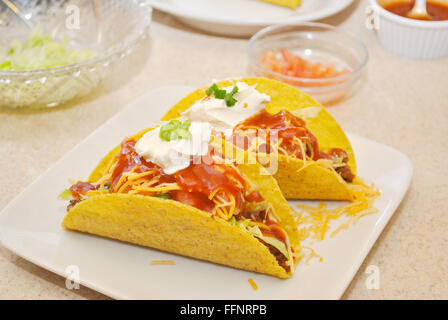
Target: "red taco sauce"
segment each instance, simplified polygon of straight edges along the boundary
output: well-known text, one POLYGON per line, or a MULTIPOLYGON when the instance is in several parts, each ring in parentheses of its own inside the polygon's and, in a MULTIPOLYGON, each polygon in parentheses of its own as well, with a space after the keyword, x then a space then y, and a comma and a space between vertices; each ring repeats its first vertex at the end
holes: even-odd
POLYGON ((325 152, 319 150, 319 145, 316 137, 306 127, 306 122, 302 119, 296 116, 287 110, 283 110, 275 114, 271 114, 265 108, 254 115, 237 125, 234 129, 234 133, 231 140, 234 144, 243 149, 246 150, 250 147, 251 139, 255 138, 256 133, 250 132, 246 132, 247 128, 255 128, 263 130, 269 130, 270 134, 266 133, 266 143, 260 144, 257 152, 266 153, 271 153, 271 141, 276 140, 287 154, 300 159, 306 156, 301 152, 305 152, 307 157, 309 157, 313 160, 326 159, 333 160, 340 159, 344 165, 340 166, 335 169, 347 182, 352 182, 355 177, 348 164, 349 159, 347 152, 336 147, 325 152), (299 147, 294 140, 300 139, 304 145, 303 149, 299 147))
MULTIPOLYGON (((411 1, 377 1, 381 6, 388 11, 397 15, 408 18, 406 15, 411 11, 414 5, 415 0, 411 1)), ((445 5, 441 2, 435 1, 427 1, 427 10, 432 19, 418 19, 420 20, 435 21, 439 21, 448 20, 448 1, 445 5)), ((416 19, 415 17, 411 19, 416 19)))
POLYGON ((215 190, 219 188, 234 197, 236 202, 236 209, 243 210, 245 187, 245 182, 235 169, 226 165, 200 163, 198 164, 192 164, 188 167, 179 171, 174 174, 176 181, 182 190, 169 192, 173 199, 188 205, 190 205, 205 211, 212 212, 215 206, 213 202, 208 198, 215 190))

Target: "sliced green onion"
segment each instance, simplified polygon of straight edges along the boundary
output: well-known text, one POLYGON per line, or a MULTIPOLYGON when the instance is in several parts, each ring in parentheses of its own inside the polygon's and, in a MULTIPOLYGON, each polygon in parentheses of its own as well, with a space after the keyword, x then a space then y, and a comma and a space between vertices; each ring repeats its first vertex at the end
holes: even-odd
POLYGON ((182 122, 178 120, 171 120, 170 122, 162 126, 160 130, 159 137, 163 140, 168 142, 173 140, 182 139, 189 139, 191 138, 191 134, 189 130, 188 130, 191 124, 191 122, 187 120, 183 122, 182 122))
POLYGON ((165 141, 171 141, 170 134, 171 136, 171 131, 167 130, 162 130, 161 128, 159 135, 160 138, 165 141))
POLYGON ((230 93, 228 93, 224 90, 220 90, 216 84, 211 85, 206 91, 207 96, 208 95, 212 95, 213 94, 216 99, 223 99, 228 107, 232 107, 236 104, 237 100, 233 97, 238 91, 238 87, 236 86, 235 85, 230 93))
POLYGON ((191 124, 192 123, 188 120, 186 120, 182 123, 181 124, 181 128, 188 130, 191 124))
POLYGON ((234 97, 234 95, 238 92, 238 88, 239 87, 235 86, 230 93, 226 94, 225 98, 224 99, 226 103, 227 107, 232 107, 236 104, 237 100, 234 97))
POLYGON ((175 138, 180 139, 189 139, 191 137, 191 133, 187 130, 189 129, 180 128, 176 130, 175 133, 178 136, 175 138))
POLYGON ((219 90, 215 91, 215 98, 218 99, 225 99, 225 98, 227 94, 225 90, 219 90))
POLYGON ((205 91, 207 95, 211 95, 217 90, 219 90, 218 85, 217 87, 216 83, 215 83, 207 89, 205 90, 207 91, 205 91))

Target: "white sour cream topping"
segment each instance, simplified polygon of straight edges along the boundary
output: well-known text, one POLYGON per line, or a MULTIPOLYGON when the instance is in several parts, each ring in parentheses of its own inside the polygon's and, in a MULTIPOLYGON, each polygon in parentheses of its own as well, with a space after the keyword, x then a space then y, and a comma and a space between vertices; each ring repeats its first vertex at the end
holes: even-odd
POLYGON ((135 146, 136 152, 147 161, 153 162, 159 166, 168 174, 172 174, 182 169, 187 168, 190 164, 192 157, 197 156, 202 156, 207 155, 209 143, 211 139, 211 127, 209 123, 203 122, 191 122, 189 129, 191 135, 190 139, 177 139, 170 141, 162 140, 159 135, 161 126, 144 134, 137 142, 135 146))
MULTIPOLYGON (((196 101, 194 105, 182 114, 192 121, 205 121, 210 123, 213 128, 219 131, 228 132, 232 130, 238 123, 248 118, 264 108, 266 103, 270 102, 270 96, 261 93, 255 89, 255 86, 250 86, 243 82, 237 82, 238 92, 233 96, 237 101, 235 105, 231 107, 228 107, 223 99, 218 99, 209 97, 196 101)), ((227 93, 231 92, 234 86, 223 88, 227 93)))

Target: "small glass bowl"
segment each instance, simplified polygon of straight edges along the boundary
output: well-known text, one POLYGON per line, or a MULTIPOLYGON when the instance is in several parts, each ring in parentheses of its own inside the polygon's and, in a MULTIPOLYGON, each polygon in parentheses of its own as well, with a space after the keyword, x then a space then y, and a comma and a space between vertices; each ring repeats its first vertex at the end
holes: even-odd
POLYGON ((249 40, 248 51, 251 71, 257 75, 278 80, 293 85, 322 103, 328 105, 339 101, 353 91, 355 84, 360 78, 368 60, 368 51, 362 41, 355 36, 330 25, 318 23, 305 22, 301 23, 276 25, 262 29, 249 40), (327 78, 302 78, 286 75, 273 71, 262 64, 263 57, 267 51, 278 52, 282 49, 287 50, 312 63, 332 64, 338 70, 348 69, 348 72, 338 76, 327 78))
POLYGON ((96 57, 74 64, 39 70, 11 71, 0 70, 0 107, 18 108, 23 107, 53 107, 69 100, 86 94, 99 84, 111 71, 114 65, 129 53, 134 46, 145 36, 151 22, 152 10, 147 0, 114 0, 102 1, 80 0, 71 1, 63 0, 42 1, 38 0, 18 0, 13 2, 18 11, 0 3, 0 45, 8 47, 13 39, 25 42, 28 35, 34 27, 39 27, 47 33, 54 39, 61 41, 67 38, 69 46, 75 49, 86 49, 96 52, 96 57))

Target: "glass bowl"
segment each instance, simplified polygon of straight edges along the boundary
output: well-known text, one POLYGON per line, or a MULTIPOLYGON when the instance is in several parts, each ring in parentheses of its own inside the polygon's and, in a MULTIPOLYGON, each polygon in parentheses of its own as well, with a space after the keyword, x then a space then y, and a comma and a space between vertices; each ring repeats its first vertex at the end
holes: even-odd
POLYGON ((126 56, 140 39, 146 36, 151 20, 152 10, 147 1, 129 0, 29 0, 8 0, 9 6, 0 1, 0 46, 9 47, 12 41, 17 39, 21 42, 25 42, 28 35, 34 27, 38 27, 47 33, 54 39, 61 41, 67 38, 68 46, 74 49, 87 49, 97 53, 93 58, 77 63, 53 68, 25 71, 8 71, 0 70, 0 107, 18 108, 23 107, 53 107, 69 100, 86 94, 100 83, 111 71, 114 65, 122 58, 126 56))
POLYGON ((256 75, 274 79, 293 85, 322 103, 327 105, 339 101, 350 93, 356 88, 355 84, 360 78, 368 60, 368 51, 364 44, 356 36, 329 25, 318 23, 302 22, 304 23, 275 25, 262 29, 249 40, 248 51, 251 71, 256 75), (318 63, 325 65, 333 65, 336 70, 345 70, 346 73, 326 78, 301 78, 273 71, 262 63, 266 52, 270 51, 278 55, 282 49, 286 50, 313 64, 318 63))

